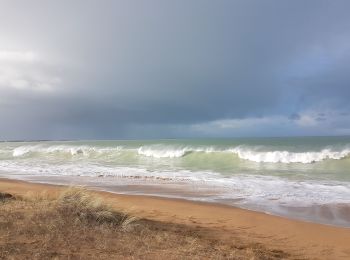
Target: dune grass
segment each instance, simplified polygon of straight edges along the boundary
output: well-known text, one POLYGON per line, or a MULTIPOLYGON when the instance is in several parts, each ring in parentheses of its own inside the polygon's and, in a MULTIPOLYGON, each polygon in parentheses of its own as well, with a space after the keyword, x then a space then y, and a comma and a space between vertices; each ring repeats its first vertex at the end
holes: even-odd
POLYGON ((127 214, 115 211, 111 206, 103 202, 102 199, 88 192, 82 188, 71 187, 63 191, 58 198, 56 204, 57 211, 61 216, 65 217, 69 220, 78 221, 88 225, 102 225, 106 224, 111 227, 118 227, 124 229, 124 230, 132 224, 136 218, 128 216, 127 214))
POLYGON ((83 188, 76 188, 70 187, 55 197, 46 193, 30 194, 20 197, 9 194, 0 193, 0 259, 286 259, 291 257, 285 252, 267 249, 259 245, 245 244, 233 239, 223 241, 214 238, 212 231, 201 228, 197 228, 136 218, 125 213, 117 211, 107 204, 99 197, 83 188))

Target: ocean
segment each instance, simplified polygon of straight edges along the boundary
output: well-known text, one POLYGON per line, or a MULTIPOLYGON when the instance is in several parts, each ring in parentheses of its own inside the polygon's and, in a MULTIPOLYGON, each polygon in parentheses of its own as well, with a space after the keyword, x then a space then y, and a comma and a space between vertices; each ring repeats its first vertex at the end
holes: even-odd
POLYGON ((224 204, 302 220, 341 226, 350 227, 350 137, 292 137, 290 138, 248 138, 226 139, 164 140, 84 141, 4 142, 0 142, 0 177, 47 183, 79 185, 118 193, 150 195, 224 204))

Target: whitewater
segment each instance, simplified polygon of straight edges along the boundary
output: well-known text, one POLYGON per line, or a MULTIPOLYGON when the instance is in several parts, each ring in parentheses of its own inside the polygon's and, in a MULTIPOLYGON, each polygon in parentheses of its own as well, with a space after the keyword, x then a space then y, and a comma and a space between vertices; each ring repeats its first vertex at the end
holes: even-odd
POLYGON ((328 224, 350 227, 350 217, 347 213, 350 209, 350 137, 296 137, 290 138, 203 139, 199 140, 159 140, 91 141, 0 142, 0 177, 26 180, 36 182, 82 185, 118 193, 151 195, 221 203, 283 216, 328 224))

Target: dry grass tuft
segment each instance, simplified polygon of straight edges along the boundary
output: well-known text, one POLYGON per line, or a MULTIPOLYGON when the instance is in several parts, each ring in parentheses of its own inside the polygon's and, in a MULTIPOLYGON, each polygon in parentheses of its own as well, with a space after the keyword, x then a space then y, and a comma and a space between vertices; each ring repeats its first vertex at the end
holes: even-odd
POLYGON ((116 211, 110 206, 102 201, 102 199, 88 192, 85 188, 77 187, 70 187, 61 193, 57 201, 57 210, 61 216, 86 223, 93 224, 107 224, 115 226, 120 226, 128 219, 128 215, 116 211))

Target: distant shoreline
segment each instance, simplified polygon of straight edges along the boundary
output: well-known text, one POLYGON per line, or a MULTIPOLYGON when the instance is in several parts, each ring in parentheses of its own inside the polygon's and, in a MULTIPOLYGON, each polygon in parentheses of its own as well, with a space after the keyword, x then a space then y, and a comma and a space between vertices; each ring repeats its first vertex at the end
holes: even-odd
POLYGON ((303 135, 298 136, 250 136, 228 137, 198 137, 200 138, 192 137, 168 138, 128 138, 122 139, 124 138, 118 139, 119 138, 111 139, 55 139, 28 139, 0 140, 0 143, 9 142, 15 142, 13 143, 20 142, 78 142, 108 141, 155 141, 174 140, 178 141, 185 140, 229 140, 252 139, 266 139, 271 138, 273 139, 284 138, 333 138, 350 137, 350 135, 309 135, 311 136, 303 135))

